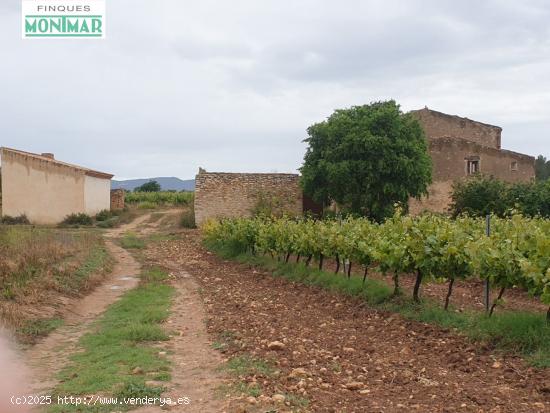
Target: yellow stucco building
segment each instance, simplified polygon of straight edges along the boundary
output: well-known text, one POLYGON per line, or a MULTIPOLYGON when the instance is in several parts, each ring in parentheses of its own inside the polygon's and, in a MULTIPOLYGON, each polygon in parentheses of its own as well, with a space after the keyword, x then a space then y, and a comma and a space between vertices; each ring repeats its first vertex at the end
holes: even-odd
POLYGON ((8 148, 0 148, 1 183, 2 197, 2 216, 9 216, 16 217, 25 214, 32 224, 56 224, 60 222, 68 215, 74 213, 83 213, 94 215, 102 210, 110 210, 110 199, 111 179, 113 175, 55 160, 53 154, 36 154, 8 148))

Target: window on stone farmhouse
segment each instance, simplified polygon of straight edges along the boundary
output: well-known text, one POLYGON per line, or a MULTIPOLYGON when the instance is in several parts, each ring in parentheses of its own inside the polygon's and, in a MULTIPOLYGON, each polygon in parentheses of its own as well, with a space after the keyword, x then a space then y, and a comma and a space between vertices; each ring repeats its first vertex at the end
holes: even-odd
POLYGON ((517 171, 518 169, 518 165, 517 161, 512 161, 510 167, 512 172, 513 171, 517 171))
POLYGON ((466 169, 467 175, 473 175, 480 172, 480 164, 479 159, 468 159, 467 162, 466 169))

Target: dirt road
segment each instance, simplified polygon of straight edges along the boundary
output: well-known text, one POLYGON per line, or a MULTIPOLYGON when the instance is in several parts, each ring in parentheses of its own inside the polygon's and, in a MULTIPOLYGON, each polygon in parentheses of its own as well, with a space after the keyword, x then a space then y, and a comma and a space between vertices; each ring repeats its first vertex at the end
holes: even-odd
POLYGON ((64 324, 39 343, 29 348, 25 353, 25 360, 31 372, 32 381, 30 390, 34 393, 48 393, 57 384, 56 375, 66 364, 68 357, 76 351, 79 338, 90 329, 90 325, 103 311, 126 291, 135 287, 139 283, 140 264, 125 250, 108 240, 106 245, 110 253, 116 259, 116 264, 112 273, 105 279, 103 283, 87 296, 74 302, 65 309, 64 324))
MULTIPOLYGON (((64 324, 46 338, 24 352, 23 356, 31 377, 30 391, 35 394, 50 394, 57 383, 56 374, 66 366, 70 355, 78 351, 78 340, 90 329, 93 322, 125 292, 137 286, 142 266, 129 252, 115 244, 115 239, 130 231, 140 236, 155 234, 161 219, 151 219, 151 214, 145 214, 131 223, 109 231, 105 234, 107 248, 116 261, 113 272, 93 292, 82 299, 76 300, 65 309, 64 324)), ((191 278, 189 274, 179 268, 171 268, 171 283, 176 290, 170 317, 166 323, 166 329, 170 331, 170 340, 158 344, 159 351, 166 351, 173 365, 173 378, 164 396, 173 398, 188 397, 191 401, 190 405, 172 407, 172 411, 216 413, 224 411, 223 403, 216 395, 215 389, 222 383, 222 377, 217 371, 222 362, 220 355, 211 348, 204 322, 205 315, 195 282, 191 278)), ((135 411, 141 413, 163 411, 160 407, 147 407, 135 411)), ((161 213, 168 216, 179 212, 173 209, 161 213)), ((146 263, 153 264, 154 258, 146 263)), ((168 261, 164 266, 170 266, 168 261)))

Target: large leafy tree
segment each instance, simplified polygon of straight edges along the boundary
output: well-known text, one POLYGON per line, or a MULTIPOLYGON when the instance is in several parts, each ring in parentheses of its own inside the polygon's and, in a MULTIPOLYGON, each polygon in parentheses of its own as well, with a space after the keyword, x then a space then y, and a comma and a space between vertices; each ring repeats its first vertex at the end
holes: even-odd
POLYGON ((550 161, 547 160, 543 155, 539 155, 536 159, 535 164, 536 179, 540 181, 542 181, 546 180, 550 178, 550 161))
POLYGON ((150 181, 134 189, 135 192, 160 192, 161 190, 161 186, 157 181, 153 180, 150 181))
POLYGON ((424 133, 418 121, 411 114, 403 114, 395 101, 391 100, 335 111, 327 120, 310 126, 307 131, 309 136, 305 141, 308 145, 301 171, 303 190, 317 202, 327 206, 334 201, 349 212, 380 220, 392 215, 395 203, 400 203, 405 206, 410 197, 419 197, 426 193, 432 177, 432 166, 424 133))

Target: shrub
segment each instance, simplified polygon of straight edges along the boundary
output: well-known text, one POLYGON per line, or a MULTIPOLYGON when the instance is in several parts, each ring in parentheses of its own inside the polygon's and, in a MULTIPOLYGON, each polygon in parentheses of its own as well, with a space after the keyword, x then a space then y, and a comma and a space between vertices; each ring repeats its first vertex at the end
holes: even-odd
POLYGON ((268 217, 276 217, 280 218, 286 214, 292 215, 290 211, 285 211, 284 209, 285 201, 277 195, 263 192, 264 191, 260 191, 257 195, 257 200, 251 211, 253 216, 268 217))
POLYGON ((465 213, 474 216, 482 216, 492 213, 502 217, 510 206, 506 201, 507 184, 492 177, 487 177, 479 175, 468 180, 456 182, 453 187, 452 198, 450 209, 455 216, 465 213))
POLYGON ((180 220, 180 226, 184 228, 196 228, 195 215, 194 206, 192 203, 190 207, 182 213, 180 220))
POLYGON ((7 216, 3 216, 0 220, 0 223, 7 225, 26 225, 30 224, 29 220, 25 214, 23 214, 16 217, 7 216))
POLYGON ((76 214, 74 213, 69 215, 63 220, 62 224, 67 225, 76 226, 81 225, 85 226, 89 226, 93 225, 93 218, 88 215, 84 213, 78 213, 76 214))
POLYGON ((103 221, 99 221, 97 224, 97 227, 102 228, 112 228, 116 226, 119 222, 119 220, 120 220, 118 216, 115 216, 113 217, 103 221))
POLYGON ((474 216, 481 216, 491 213, 502 216, 512 209, 516 210, 527 216, 532 216, 550 217, 550 181, 518 183, 513 184, 500 181, 492 177, 486 177, 480 175, 468 180, 458 182, 453 186, 452 201, 450 210, 454 216, 464 213, 474 216))
POLYGON ((105 209, 97 213, 95 217, 96 221, 106 221, 111 218, 113 217, 113 213, 109 210, 105 209))

